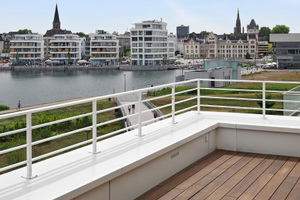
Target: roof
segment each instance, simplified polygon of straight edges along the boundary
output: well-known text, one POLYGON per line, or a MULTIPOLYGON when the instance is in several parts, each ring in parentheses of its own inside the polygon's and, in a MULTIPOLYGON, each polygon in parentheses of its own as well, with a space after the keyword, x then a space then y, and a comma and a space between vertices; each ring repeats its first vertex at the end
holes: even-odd
POLYGON ((288 34, 270 34, 270 42, 300 42, 300 33, 290 33, 288 34))
POLYGON ((258 26, 253 18, 250 23, 247 27, 249 28, 247 29, 253 29, 258 28, 258 26))
POLYGON ((56 34, 72 34, 72 32, 68 30, 64 30, 60 29, 59 30, 49 29, 51 30, 47 30, 46 35, 45 33, 44 37, 50 36, 54 36, 56 34))

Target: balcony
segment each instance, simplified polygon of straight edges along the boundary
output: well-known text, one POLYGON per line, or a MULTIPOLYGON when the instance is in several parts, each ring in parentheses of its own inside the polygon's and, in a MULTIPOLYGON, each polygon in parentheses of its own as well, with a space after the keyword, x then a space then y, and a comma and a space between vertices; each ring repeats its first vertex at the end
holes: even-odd
MULTIPOLYGON (((219 186, 209 192, 211 193, 222 187, 228 179, 220 179, 226 175, 234 176, 235 172, 231 167, 237 170, 236 174, 245 173, 249 168, 243 170, 242 166, 252 163, 251 167, 256 168, 252 160, 265 159, 269 155, 279 155, 283 159, 278 159, 284 167, 288 166, 290 170, 278 169, 278 174, 273 170, 274 177, 267 174, 270 180, 279 186, 281 182, 290 181, 284 178, 292 176, 298 168, 297 162, 300 152, 300 128, 299 117, 282 116, 283 108, 266 108, 267 101, 300 103, 299 101, 276 99, 269 99, 267 94, 271 92, 275 94, 286 92, 282 90, 275 90, 268 84, 292 84, 298 86, 299 82, 248 81, 231 80, 235 82, 243 82, 261 85, 261 88, 254 89, 236 88, 211 88, 199 87, 206 81, 231 81, 199 79, 170 84, 110 95, 97 97, 30 110, 0 115, 0 120, 20 116, 26 116, 26 127, 1 133, 0 138, 20 132, 26 132, 26 144, 0 151, 0 155, 26 147, 27 156, 26 160, 0 169, 1 172, 15 169, 0 176, 0 190, 0 198, 7 199, 68 199, 134 199, 155 187, 162 187, 161 183, 182 170, 201 159, 218 160, 225 156, 230 163, 215 169, 221 174, 221 178, 217 179, 219 186), (136 112, 130 116, 125 116, 109 121, 98 123, 96 119, 97 114, 122 108, 127 104, 101 110, 97 110, 97 101, 132 94, 137 95, 136 103, 136 112), (32 158, 32 146, 91 129, 94 137, 83 142, 46 154, 32 158), (51 137, 32 142, 32 130, 57 124, 86 116, 92 116, 92 125, 51 137), (41 112, 85 103, 92 103, 92 112, 32 126, 32 115, 41 112), (105 135, 97 136, 97 128, 129 117, 137 117, 137 123, 105 135), (226 91, 237 92, 258 92, 262 94, 261 99, 231 96, 227 97, 208 95, 204 93, 205 89, 209 94, 212 90, 222 92, 226 91), (169 97, 171 102, 145 111, 138 109, 143 103, 165 99, 169 97), (143 113, 171 107, 170 112, 155 119, 143 120, 143 113), (142 95, 150 90, 158 90, 171 87, 169 94, 142 99, 142 95), (205 99, 219 99, 224 105, 214 105, 205 103, 205 99), (188 84, 197 86, 176 92, 177 87, 188 84), (228 109, 227 112, 204 111, 203 108, 228 109), (249 102, 262 101, 262 107, 251 107, 249 102), (244 108, 231 104, 237 101, 246 101, 244 108), (182 93, 194 94, 185 99, 178 99, 182 93), (44 159, 77 147, 81 147, 71 151, 45 160, 44 159), (190 101, 195 102, 191 107, 178 107, 190 101), (242 113, 241 110, 252 110, 258 114, 242 113), (270 115, 269 111, 276 111, 270 115), (284 159, 289 160, 284 164, 284 159), (229 111, 240 111, 235 113, 229 111), (284 172, 284 176, 280 175, 284 172)), ((295 189, 299 184, 299 179, 291 179, 297 182, 295 189)), ((210 161, 205 163, 210 166, 210 161)), ((211 173, 206 170, 207 174, 211 173)))

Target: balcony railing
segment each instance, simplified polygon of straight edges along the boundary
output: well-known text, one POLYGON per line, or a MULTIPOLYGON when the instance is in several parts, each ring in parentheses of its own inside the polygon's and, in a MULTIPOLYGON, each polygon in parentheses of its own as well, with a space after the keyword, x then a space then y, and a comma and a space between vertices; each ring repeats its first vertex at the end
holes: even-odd
MULTIPOLYGON (((294 110, 286 109, 282 107, 272 108, 267 108, 268 102, 274 102, 279 104, 290 103, 300 105, 300 101, 292 100, 284 100, 280 98, 273 99, 269 98, 268 94, 273 94, 282 95, 294 85, 299 86, 300 82, 257 81, 251 80, 206 79, 195 79, 187 81, 174 83, 120 93, 96 97, 64 103, 59 103, 55 105, 0 115, 0 121, 16 117, 26 117, 26 125, 25 127, 0 133, 0 138, 26 132, 26 143, 15 147, 0 150, 0 156, 7 153, 22 149, 26 149, 26 160, 0 168, 0 173, 9 170, 25 165, 27 166, 27 174, 23 174, 25 178, 29 179, 33 178, 32 163, 63 152, 91 143, 91 152, 94 154, 98 153, 97 145, 97 141, 113 136, 132 129, 137 129, 138 133, 137 137, 142 137, 143 133, 142 127, 161 119, 169 118, 174 125, 176 122, 176 115, 192 110, 196 110, 199 115, 202 109, 214 109, 221 111, 226 108, 225 112, 230 112, 234 111, 241 112, 241 110, 248 111, 254 111, 254 114, 259 112, 265 120, 270 111, 275 111, 270 114, 278 114, 282 115, 283 111, 288 111, 292 113, 298 112, 298 109, 294 110), (71 106, 84 104, 91 103, 93 108, 91 112, 44 123, 33 125, 33 114, 71 106), (33 158, 33 147, 37 145, 89 130, 92 130, 92 138, 85 141, 44 154, 33 158), (32 131, 43 127, 47 127, 72 120, 90 116, 92 117, 91 125, 53 136, 34 141, 32 131), (124 116, 111 120, 99 123, 97 121, 97 115, 103 113, 126 107, 135 102, 137 112, 128 116, 124 116), (120 97, 124 95, 133 95, 137 95, 138 101, 122 105, 98 110, 96 101, 120 97), (97 136, 97 128, 103 126, 126 119, 135 116, 138 118, 138 123, 109 133, 101 136, 97 136), (168 99, 170 103, 166 103, 155 108, 151 108, 145 111, 139 109, 143 103, 163 100, 168 99), (154 112, 158 109, 162 110, 165 114, 154 119, 143 121, 142 114, 148 112, 154 112), (146 98, 141 98, 145 94, 149 94, 155 91, 170 91, 158 96, 153 96, 146 98), (216 82, 223 83, 233 83, 226 87, 217 88, 205 87, 205 85, 216 85, 216 82), (257 106, 250 106, 250 102, 261 102, 261 107, 257 106), (231 105, 238 101, 243 101, 245 106, 231 105), (221 104, 217 105, 211 102, 215 100, 221 100, 221 104), (185 98, 177 98, 182 96, 186 93, 185 98), (252 95, 256 93, 261 95, 255 96, 252 95), (241 85, 241 83, 246 83, 246 85, 241 85), (186 102, 191 102, 188 106, 186 102), (169 111, 165 111, 168 107, 169 111)), ((300 91, 289 91, 296 95, 300 95, 300 91)))

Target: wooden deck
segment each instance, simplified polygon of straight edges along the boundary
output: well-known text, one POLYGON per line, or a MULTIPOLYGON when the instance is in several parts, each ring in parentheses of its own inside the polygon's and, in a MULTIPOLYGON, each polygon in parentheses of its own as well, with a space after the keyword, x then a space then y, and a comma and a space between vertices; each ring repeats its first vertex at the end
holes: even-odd
POLYGON ((236 200, 234 199, 248 200, 252 199, 259 200, 264 200, 268 199, 277 200, 281 200, 285 199, 292 200, 296 200, 300 199, 300 165, 299 158, 279 156, 245 153, 222 151, 215 151, 215 152, 197 162, 155 187, 138 198, 138 200, 154 200, 152 199, 167 200, 173 199, 180 200, 184 200, 188 199, 197 200, 205 199, 214 200, 220 199, 225 200, 236 200))

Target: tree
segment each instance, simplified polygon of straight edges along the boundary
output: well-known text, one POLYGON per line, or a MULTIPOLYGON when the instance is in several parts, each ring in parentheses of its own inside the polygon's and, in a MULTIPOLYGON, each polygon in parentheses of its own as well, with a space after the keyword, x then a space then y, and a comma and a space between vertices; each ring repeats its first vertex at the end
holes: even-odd
POLYGON ((82 32, 78 32, 74 34, 81 36, 79 37, 87 37, 89 36, 82 32))
POLYGON ((203 32, 200 32, 200 34, 205 35, 209 35, 209 32, 205 31, 201 31, 203 32))
POLYGON ((251 57, 248 51, 245 55, 246 60, 247 59, 250 59, 251 57))
POLYGON ((25 29, 21 30, 21 28, 18 32, 18 34, 32 34, 32 31, 29 29, 25 29))
POLYGON ((180 55, 180 51, 178 50, 176 52, 175 50, 175 55, 176 57, 179 53, 180 55))
MULTIPOLYGON (((271 101, 265 101, 265 108, 269 108, 273 107, 273 105, 277 102, 271 101)), ((262 99, 262 94, 260 93, 256 93, 255 95, 257 99, 262 99)), ((260 100, 256 102, 258 103, 257 104, 262 108, 263 106, 263 102, 264 101, 260 100)), ((272 99, 272 96, 269 92, 268 94, 267 92, 266 97, 267 100, 272 99)))
POLYGON ((268 40, 269 42, 269 35, 271 31, 272 30, 268 27, 261 27, 258 34, 259 37, 265 37, 267 41, 268 40))
POLYGON ((277 34, 281 33, 285 34, 289 33, 290 29, 290 28, 284 25, 276 25, 271 31, 272 34, 277 34))

